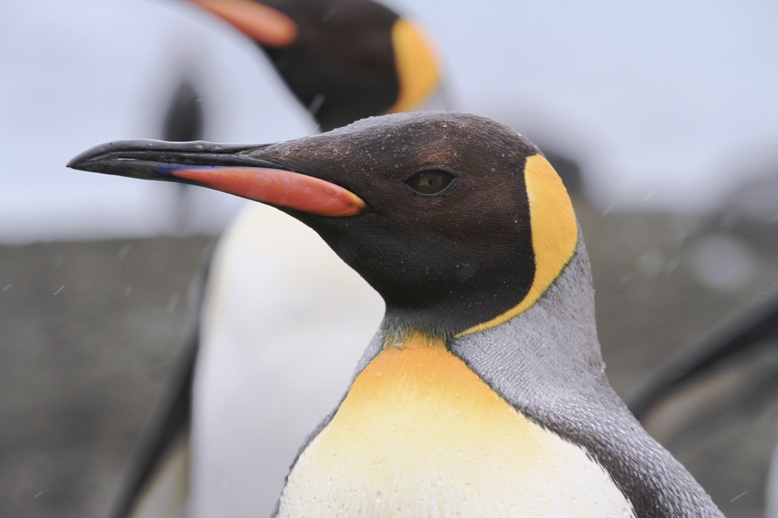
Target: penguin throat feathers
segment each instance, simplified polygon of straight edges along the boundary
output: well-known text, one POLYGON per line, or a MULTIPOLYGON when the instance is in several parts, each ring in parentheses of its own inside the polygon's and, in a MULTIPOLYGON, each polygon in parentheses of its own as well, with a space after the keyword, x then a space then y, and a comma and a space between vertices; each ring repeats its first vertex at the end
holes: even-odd
POLYGON ((511 394, 517 390, 515 397, 508 397, 509 401, 517 405, 528 400, 522 392, 528 390, 547 395, 549 390, 570 393, 580 392, 585 387, 602 387, 607 385, 596 329, 593 290, 588 257, 583 241, 579 241, 576 253, 560 275, 531 307, 500 324, 454 338, 448 345, 450 350, 461 358, 489 383, 499 384, 510 380, 500 393, 511 394))
POLYGON ((383 340, 384 348, 410 349, 431 348, 446 348, 446 343, 442 338, 433 336, 417 331, 410 331, 400 338, 394 335, 386 335, 383 340))

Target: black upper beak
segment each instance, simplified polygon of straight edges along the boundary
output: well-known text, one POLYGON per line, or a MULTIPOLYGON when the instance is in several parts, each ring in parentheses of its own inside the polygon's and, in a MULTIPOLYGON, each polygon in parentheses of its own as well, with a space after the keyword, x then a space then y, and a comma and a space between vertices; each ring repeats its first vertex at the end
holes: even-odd
POLYGON ((68 163, 67 167, 80 170, 141 179, 175 181, 192 183, 184 179, 170 175, 171 171, 185 167, 254 167, 274 169, 282 169, 277 164, 242 154, 248 151, 260 149, 267 146, 250 145, 218 144, 203 141, 183 142, 171 142, 143 139, 116 141, 96 146, 76 156, 68 163))

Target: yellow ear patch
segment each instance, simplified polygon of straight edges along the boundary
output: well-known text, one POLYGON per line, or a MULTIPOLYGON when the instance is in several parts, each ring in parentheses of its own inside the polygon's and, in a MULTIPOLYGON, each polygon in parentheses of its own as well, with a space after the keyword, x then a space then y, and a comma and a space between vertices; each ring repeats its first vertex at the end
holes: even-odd
POLYGON ((470 328, 460 333, 457 337, 497 326, 530 308, 551 285, 574 255, 578 242, 578 229, 573 208, 568 194, 560 178, 546 158, 538 154, 527 158, 524 172, 530 212, 532 243, 536 267, 534 279, 529 291, 523 300, 511 309, 489 321, 470 328))
POLYGON ((439 84, 440 74, 437 57, 432 43, 420 26, 399 17, 392 28, 392 39, 399 82, 399 93, 397 101, 386 113, 395 113, 412 111, 433 93, 439 84))

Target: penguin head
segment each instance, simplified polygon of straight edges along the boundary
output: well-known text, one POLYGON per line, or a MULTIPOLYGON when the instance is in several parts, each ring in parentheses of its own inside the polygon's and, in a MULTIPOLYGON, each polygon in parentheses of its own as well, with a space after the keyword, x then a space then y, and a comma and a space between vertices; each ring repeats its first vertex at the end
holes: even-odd
POLYGON ((201 142, 169 143, 150 141, 125 141, 98 146, 73 159, 68 166, 82 170, 203 185, 276 206, 316 230, 335 252, 381 294, 388 307, 384 326, 391 332, 419 331, 446 339, 496 325, 532 305, 571 259, 577 246, 578 232, 570 201, 559 177, 533 144, 510 129, 491 120, 467 114, 435 112, 391 115, 363 120, 332 132, 277 144, 253 146, 223 146, 201 142))
POLYGON ((379 3, 368 0, 190 0, 196 4, 223 19, 250 38, 266 53, 285 82, 301 103, 306 106, 324 131, 373 115, 406 111, 416 108, 439 88, 441 79, 440 69, 432 44, 421 28, 379 3))

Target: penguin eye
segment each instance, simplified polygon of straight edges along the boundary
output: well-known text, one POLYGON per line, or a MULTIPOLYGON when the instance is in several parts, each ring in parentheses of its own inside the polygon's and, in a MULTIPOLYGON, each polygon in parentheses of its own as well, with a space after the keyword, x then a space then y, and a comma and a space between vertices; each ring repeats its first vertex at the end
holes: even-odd
POLYGON ((410 189, 417 193, 425 195, 433 195, 438 194, 445 190, 450 184, 455 177, 446 171, 438 169, 431 169, 418 172, 403 181, 410 189))

